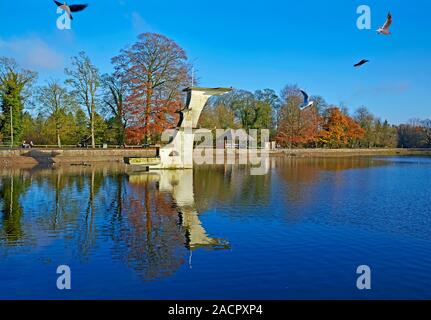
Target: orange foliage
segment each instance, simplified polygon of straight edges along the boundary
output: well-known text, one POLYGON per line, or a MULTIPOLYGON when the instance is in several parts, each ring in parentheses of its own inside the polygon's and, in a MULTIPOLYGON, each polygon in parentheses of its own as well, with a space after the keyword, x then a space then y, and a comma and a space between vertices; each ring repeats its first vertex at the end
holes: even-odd
POLYGON ((328 110, 328 114, 322 127, 320 134, 320 141, 324 144, 330 147, 341 147, 346 146, 350 144, 356 140, 363 138, 365 134, 365 130, 356 122, 350 117, 342 113, 339 108, 332 108, 328 110))
POLYGON ((318 112, 317 108, 309 108, 302 111, 298 108, 294 114, 292 113, 290 117, 280 122, 276 138, 277 142, 283 145, 290 145, 290 144, 306 146, 314 146, 319 140, 320 125, 322 121, 322 119, 318 112))
POLYGON ((113 58, 113 62, 118 75, 124 83, 128 84, 129 93, 126 99, 124 109, 129 121, 129 127, 126 131, 126 138, 128 142, 146 141, 161 134, 166 129, 171 128, 178 122, 178 115, 174 112, 182 108, 184 94, 181 90, 191 84, 186 52, 173 41, 164 36, 153 33, 145 33, 140 35, 137 42, 133 45, 123 50, 119 56, 113 58))
POLYGON ((182 107, 180 101, 153 100, 155 101, 150 100, 148 105, 142 101, 145 97, 140 97, 139 95, 131 94, 126 100, 125 107, 126 111, 131 117, 133 125, 126 129, 126 140, 130 143, 137 144, 143 141, 146 136, 152 136, 160 134, 166 129, 171 128, 179 121, 179 116, 174 112, 182 107))
POLYGON ((328 109, 324 117, 321 116, 316 108, 309 108, 301 111, 299 108, 292 111, 288 117, 280 121, 277 133, 276 139, 278 143, 285 146, 305 147, 328 146, 334 148, 349 146, 353 146, 356 141, 364 137, 365 131, 355 120, 341 112, 339 108, 334 108, 328 109))

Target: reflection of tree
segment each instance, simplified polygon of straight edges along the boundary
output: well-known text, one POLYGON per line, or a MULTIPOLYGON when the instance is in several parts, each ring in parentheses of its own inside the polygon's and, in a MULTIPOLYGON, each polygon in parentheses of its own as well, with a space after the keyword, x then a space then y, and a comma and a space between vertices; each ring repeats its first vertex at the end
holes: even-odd
POLYGON ((303 184, 311 184, 319 179, 320 174, 325 171, 340 171, 352 169, 368 168, 369 167, 375 166, 379 163, 371 158, 342 157, 336 158, 313 158, 298 158, 280 159, 276 164, 283 180, 294 183, 303 184))
POLYGON ((83 202, 82 199, 86 194, 85 181, 87 174, 86 172, 78 172, 60 167, 55 170, 41 170, 34 174, 33 180, 39 190, 44 192, 47 196, 44 202, 44 207, 39 209, 42 214, 37 219, 39 224, 50 231, 58 233, 65 230, 68 226, 77 225, 80 218, 81 206, 83 202))
POLYGON ((78 238, 79 253, 83 256, 87 256, 91 248, 95 245, 97 236, 96 235, 95 214, 96 216, 95 203, 95 199, 97 194, 101 188, 104 180, 104 176, 99 170, 97 173, 93 167, 87 179, 88 179, 88 203, 85 212, 84 216, 80 221, 79 225, 78 238))
MULTIPOLYGON (((269 205, 271 192, 290 205, 299 207, 287 214, 290 219, 294 219, 303 214, 300 208, 303 203, 312 203, 313 198, 322 190, 315 188, 326 175, 325 172, 332 171, 331 176, 335 176, 334 181, 335 185, 343 183, 343 175, 341 171, 345 170, 366 168, 384 165, 384 161, 379 161, 372 158, 363 157, 311 158, 282 158, 272 158, 272 166, 276 168, 277 176, 271 174, 254 176, 250 174, 250 168, 246 166, 230 165, 210 166, 197 166, 194 170, 194 182, 196 193, 196 204, 199 211, 203 211, 210 207, 223 206, 227 204, 244 207, 252 205, 264 206, 269 205), (272 183, 274 179, 284 182, 280 184, 276 182, 278 189, 272 190, 272 183)), ((249 216, 253 215, 254 210, 234 210, 235 215, 249 216)))
POLYGON ((22 220, 23 210, 20 201, 21 195, 26 192, 32 181, 22 174, 16 175, 13 174, 8 177, 3 177, 1 181, 0 196, 3 203, 2 209, 3 217, 2 225, 5 239, 12 244, 17 242, 23 237, 24 233, 22 229, 22 220))
MULTIPOLYGON (((65 204, 63 200, 63 194, 62 196, 63 191, 66 187, 67 181, 72 179, 67 179, 68 177, 63 175, 63 170, 61 169, 56 171, 52 171, 48 178, 48 186, 52 189, 54 196, 54 200, 52 214, 48 216, 50 227, 51 225, 52 230, 57 230, 60 225, 61 228, 61 223, 63 216, 62 216, 65 211, 65 204)), ((41 188, 43 188, 42 182, 47 178, 42 176, 38 176, 37 179, 40 183, 41 188)))
POLYGON ((184 235, 178 223, 178 214, 172 203, 172 199, 169 195, 159 191, 156 184, 150 175, 139 176, 139 181, 131 179, 128 184, 124 184, 123 178, 118 177, 114 180, 117 185, 117 203, 112 206, 117 223, 111 225, 111 232, 115 245, 113 251, 114 257, 123 261, 143 278, 147 280, 171 275, 184 263, 184 246, 185 240, 184 235))
POLYGON ((111 214, 116 223, 112 223, 110 232, 115 243, 114 256, 123 261, 137 272, 142 278, 147 280, 171 275, 183 264, 186 251, 204 247, 217 249, 230 247, 227 243, 218 239, 210 237, 203 227, 194 203, 193 180, 193 171, 161 171, 157 173, 130 174, 127 184, 123 178, 117 177, 112 181, 117 184, 115 201, 111 201, 110 208, 111 214))
MULTIPOLYGON (((111 250, 114 258, 122 261, 135 271, 145 280, 169 276, 184 264, 187 251, 204 247, 217 249, 230 248, 225 241, 210 237, 201 223, 194 199, 193 171, 179 171, 125 175, 123 170, 115 171, 100 170, 95 167, 59 167, 54 170, 50 169, 29 173, 35 189, 36 200, 41 206, 24 224, 31 225, 33 233, 48 233, 50 241, 56 238, 63 238, 73 252, 81 258, 89 257, 96 245, 101 246, 106 239, 113 239, 113 244, 111 250)), ((22 199, 23 209, 19 204, 19 195, 25 190, 17 185, 23 181, 19 175, 13 178, 5 177, 2 184, 2 196, 5 208, 11 206, 19 213, 12 216, 5 211, 3 227, 15 236, 22 235, 21 220, 12 220, 22 215, 23 210, 34 209, 34 200, 27 197, 22 199), (17 221, 12 231, 11 223, 17 221)))
POLYGON ((197 191, 196 196, 196 204, 200 211, 203 211, 209 207, 214 206, 217 202, 222 203, 235 203, 239 205, 247 205, 258 202, 264 204, 269 204, 271 188, 271 175, 251 175, 249 166, 226 165, 226 166, 221 165, 213 167, 201 166, 195 167, 194 174, 194 184, 197 191))
POLYGON ((34 179, 41 191, 45 190, 48 195, 53 195, 46 200, 47 212, 38 218, 38 223, 52 232, 53 230, 57 235, 61 232, 66 232, 65 237, 68 242, 75 242, 77 247, 77 253, 82 257, 87 257, 91 248, 95 246, 97 238, 95 216, 96 218, 98 210, 96 206, 96 201, 101 201, 98 196, 105 181, 103 171, 96 167, 85 168, 74 168, 60 167, 55 170, 43 170, 38 172, 34 179))

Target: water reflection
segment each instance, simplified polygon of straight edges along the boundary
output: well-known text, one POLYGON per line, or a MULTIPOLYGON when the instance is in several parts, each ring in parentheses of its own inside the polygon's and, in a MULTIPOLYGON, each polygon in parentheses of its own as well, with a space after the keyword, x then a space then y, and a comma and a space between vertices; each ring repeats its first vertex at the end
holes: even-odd
MULTIPOLYGON (((409 159, 339 158, 270 158, 267 175, 251 176, 249 167, 234 165, 198 166, 193 170, 142 172, 120 165, 81 167, 33 168, 0 169, 0 262, 13 259, 24 260, 30 257, 56 264, 71 261, 79 265, 96 265, 102 270, 117 270, 117 264, 139 278, 139 282, 165 278, 173 278, 191 263, 192 252, 197 251, 201 269, 193 269, 209 287, 215 289, 211 279, 218 285, 220 277, 231 277, 223 285, 234 291, 227 283, 258 278, 253 285, 279 285, 278 281, 266 278, 268 268, 283 268, 293 261, 301 261, 305 267, 321 253, 329 265, 356 259, 351 250, 337 251, 339 245, 348 242, 364 252, 381 240, 381 235, 425 241, 431 240, 431 215, 427 205, 428 191, 431 187, 431 159, 409 159), (228 259, 232 259, 223 274, 218 263, 225 263, 228 259), (332 242, 325 242, 328 237, 332 242)), ((426 258, 427 251, 416 242, 417 255, 426 258)), ((117 279, 132 281, 125 276, 113 274, 117 279)), ((389 251, 378 251, 377 258, 389 251)), ((321 279, 327 279, 323 270, 321 279)), ((381 247, 389 245, 383 241, 381 247)))
MULTIPOLYGON (((152 257, 164 255, 155 253, 153 248, 169 248, 170 253, 166 252, 164 256, 176 256, 172 252, 179 252, 182 246, 190 250, 202 247, 221 248, 229 248, 226 241, 208 236, 199 218, 199 213, 221 205, 234 205, 240 207, 269 205, 272 192, 286 191, 279 197, 288 204, 311 202, 315 200, 315 193, 310 192, 312 186, 320 184, 325 171, 335 171, 335 183, 342 185, 343 174, 337 174, 349 169, 359 169, 387 165, 384 160, 374 160, 370 158, 355 158, 321 159, 311 158, 299 159, 271 158, 270 167, 272 171, 265 175, 254 176, 249 174, 250 170, 247 166, 226 165, 212 166, 197 166, 194 172, 190 170, 146 172, 136 172, 128 170, 123 166, 109 166, 77 167, 5 169, 0 170, 1 180, 0 194, 2 201, 2 217, 0 245, 16 245, 21 240, 38 240, 38 235, 30 235, 34 227, 23 228, 22 224, 34 222, 44 231, 54 234, 65 235, 67 240, 73 239, 77 240, 77 251, 82 258, 88 255, 96 243, 98 228, 105 236, 108 231, 119 247, 125 246, 131 256, 139 256, 141 252, 146 252, 152 257), (277 171, 276 178, 286 182, 287 190, 274 190, 273 170, 277 171), (99 222, 95 221, 100 214, 109 214, 109 223, 99 217, 99 222)), ((248 216, 253 214, 247 210, 240 210, 235 213, 248 216)))
POLYGON ((73 249, 73 255, 77 256, 81 261, 85 261, 102 246, 104 241, 112 241, 111 253, 114 260, 121 261, 134 270, 146 280, 170 275, 184 264, 189 252, 200 248, 213 249, 230 249, 228 241, 212 237, 206 231, 200 220, 194 197, 193 170, 176 171, 142 172, 129 171, 121 166, 101 167, 63 167, 43 170, 19 169, 2 172, 0 192, 2 208, 2 217, 0 243, 0 250, 7 253, 7 248, 42 245, 54 237, 64 239, 73 249))
POLYGON ((2 227, 3 225, 1 239, 5 239, 6 243, 16 243, 25 235, 22 226, 22 221, 23 209, 20 202, 20 195, 26 192, 31 183, 31 181, 27 175, 23 174, 16 175, 12 174, 2 178, 2 182, 0 190, 0 196, 2 200, 2 227))
POLYGON ((194 199, 193 170, 169 171, 171 170, 148 173, 138 173, 134 172, 128 173, 128 182, 122 201, 116 201, 122 204, 122 208, 116 212, 118 217, 127 214, 128 218, 111 224, 117 228, 117 232, 112 232, 116 245, 115 252, 122 260, 126 260, 136 270, 144 273, 145 278, 153 278, 161 275, 165 276, 172 273, 184 263, 184 249, 191 251, 199 248, 216 249, 229 249, 229 243, 224 240, 210 237, 201 223, 194 199))

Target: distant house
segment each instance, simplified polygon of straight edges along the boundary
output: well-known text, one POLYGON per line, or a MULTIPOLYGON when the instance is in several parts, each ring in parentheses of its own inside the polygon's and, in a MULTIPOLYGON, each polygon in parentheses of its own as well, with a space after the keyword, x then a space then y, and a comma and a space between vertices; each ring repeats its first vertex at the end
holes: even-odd
POLYGON ((216 145, 218 149, 247 149, 249 145, 249 141, 256 141, 256 139, 249 135, 247 133, 244 129, 240 129, 236 130, 232 129, 228 129, 223 134, 216 136, 216 145))

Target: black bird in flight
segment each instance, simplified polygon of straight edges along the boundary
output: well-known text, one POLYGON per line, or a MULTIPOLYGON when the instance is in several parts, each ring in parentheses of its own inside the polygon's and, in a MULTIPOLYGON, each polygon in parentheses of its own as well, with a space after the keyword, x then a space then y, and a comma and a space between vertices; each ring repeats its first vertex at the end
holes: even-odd
POLYGON ((363 59, 362 60, 355 64, 354 67, 359 67, 369 62, 369 60, 363 59))
POLYGON ((59 2, 54 0, 55 4, 66 12, 71 20, 73 20, 72 14, 70 13, 74 12, 78 12, 82 11, 88 7, 88 5, 86 4, 84 4, 68 5, 66 2, 63 4, 59 2))

